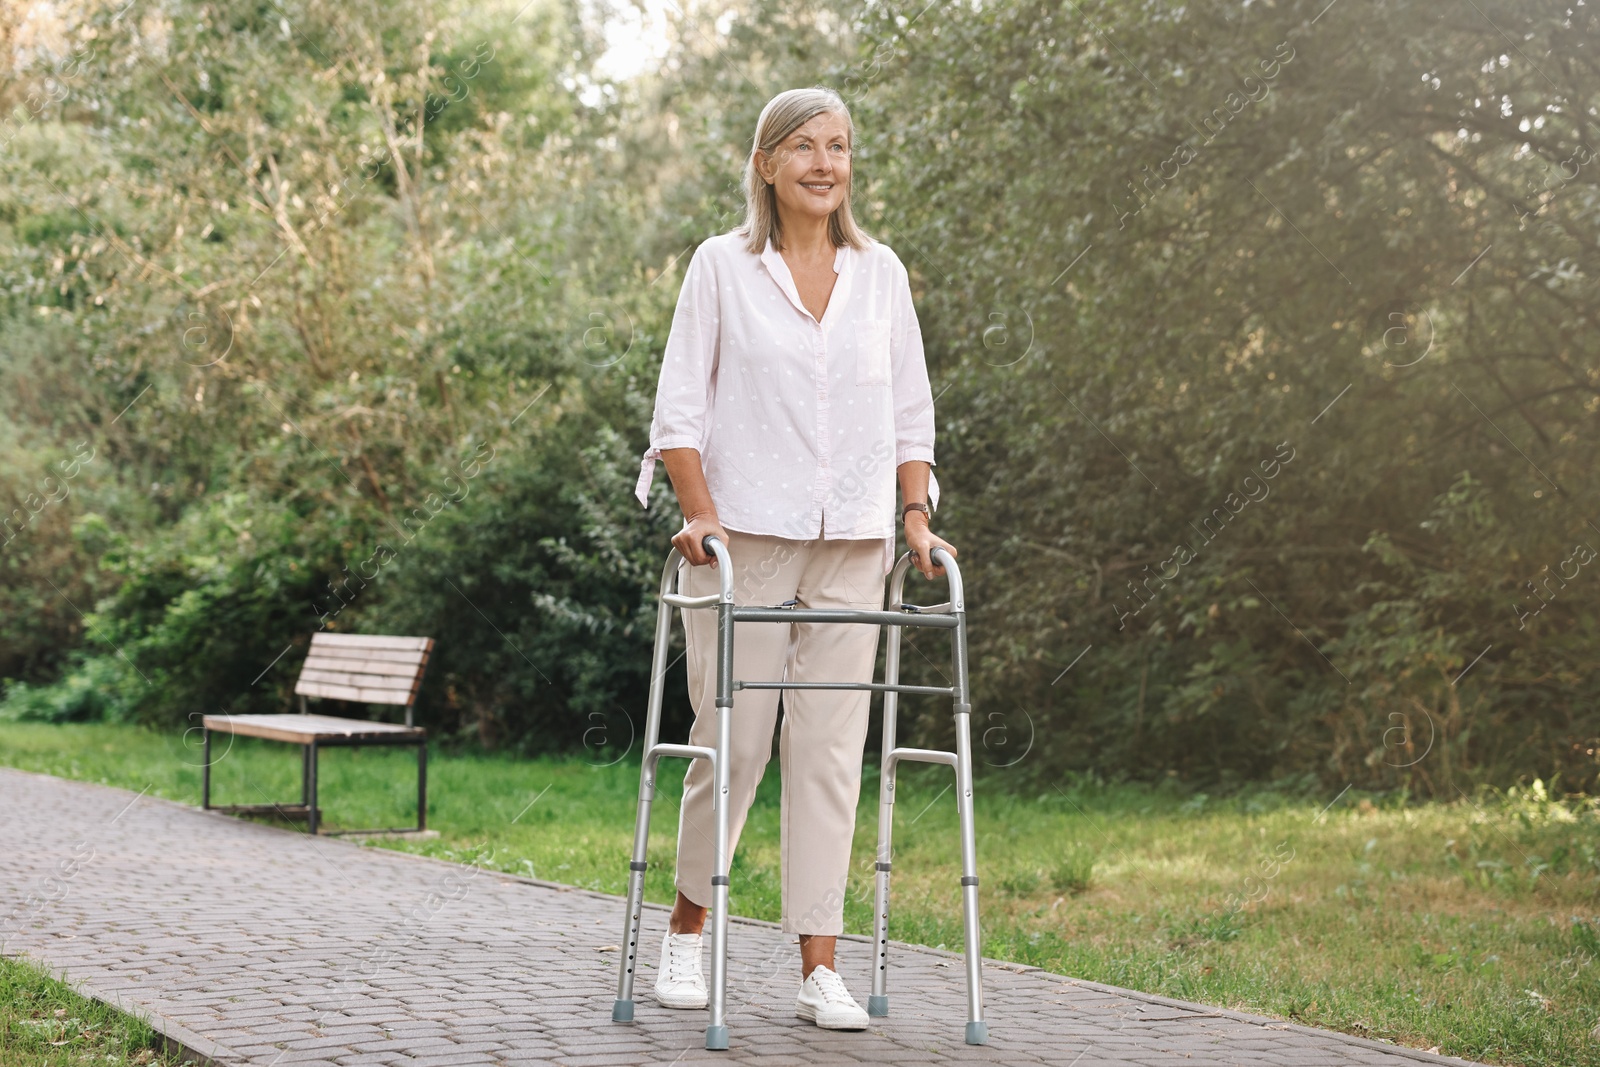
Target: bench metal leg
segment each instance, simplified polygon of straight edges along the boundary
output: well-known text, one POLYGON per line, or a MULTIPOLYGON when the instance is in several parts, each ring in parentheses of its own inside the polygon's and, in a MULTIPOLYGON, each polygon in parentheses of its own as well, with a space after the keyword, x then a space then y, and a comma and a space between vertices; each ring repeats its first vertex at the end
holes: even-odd
POLYGON ((306 787, 308 809, 308 833, 315 836, 318 832, 317 788, 318 758, 318 746, 314 739, 307 747, 305 787, 306 787))
POLYGON ((424 831, 426 827, 426 761, 427 757, 426 740, 418 744, 417 762, 418 786, 417 828, 419 832, 424 831))
POLYGON ((211 732, 207 729, 203 734, 204 761, 202 768, 202 809, 238 815, 263 815, 291 819, 306 816, 308 833, 334 835, 357 834, 394 834, 419 833, 426 830, 427 791, 426 783, 427 763, 426 739, 372 740, 351 741, 334 737, 320 741, 313 739, 299 744, 302 751, 302 778, 299 804, 289 802, 248 805, 215 805, 211 803, 211 784, 210 777, 212 758, 211 732), (322 829, 318 801, 319 758, 323 747, 366 747, 370 746, 415 745, 417 749, 417 795, 418 813, 415 827, 399 827, 326 831, 322 829))

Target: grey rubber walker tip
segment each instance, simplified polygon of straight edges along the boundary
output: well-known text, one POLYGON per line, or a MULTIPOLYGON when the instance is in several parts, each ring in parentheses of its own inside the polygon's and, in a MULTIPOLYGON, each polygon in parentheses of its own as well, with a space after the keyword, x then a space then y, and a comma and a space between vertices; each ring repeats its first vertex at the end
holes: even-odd
POLYGON ((988 1033, 987 1023, 983 1021, 969 1021, 966 1025, 966 1043, 970 1045, 982 1045, 987 1043, 988 1033))
POLYGON ((615 1000, 612 1017, 614 1022, 634 1022, 634 1002, 630 1000, 615 1000))
POLYGON ((708 1026, 706 1033, 706 1040, 705 1047, 709 1050, 727 1050, 729 1046, 728 1028, 725 1024, 715 1026, 708 1026))
POLYGON ((889 1015, 888 996, 869 995, 868 1014, 873 1017, 885 1017, 889 1015))

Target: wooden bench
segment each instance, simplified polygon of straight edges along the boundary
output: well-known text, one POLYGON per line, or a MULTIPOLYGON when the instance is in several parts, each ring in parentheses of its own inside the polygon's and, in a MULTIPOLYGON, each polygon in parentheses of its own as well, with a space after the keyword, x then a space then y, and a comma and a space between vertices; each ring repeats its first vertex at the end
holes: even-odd
POLYGON ((345 834, 426 832, 426 731, 412 724, 413 708, 434 644, 433 638, 316 633, 295 687, 302 708, 299 714, 203 715, 202 809, 239 814, 274 814, 307 820, 309 833, 318 834, 321 819, 317 802, 319 749, 332 746, 411 745, 417 746, 417 826, 413 828, 331 831, 345 834), (302 794, 300 804, 212 806, 210 793, 211 732, 256 737, 302 745, 302 794), (405 725, 308 713, 307 696, 369 704, 404 705, 405 725))

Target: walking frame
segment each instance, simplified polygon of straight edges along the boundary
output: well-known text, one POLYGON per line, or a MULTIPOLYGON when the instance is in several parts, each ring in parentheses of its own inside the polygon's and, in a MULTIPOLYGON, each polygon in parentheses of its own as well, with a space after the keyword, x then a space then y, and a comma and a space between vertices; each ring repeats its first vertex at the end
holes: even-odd
POLYGON ((982 1015, 980 938, 973 802, 965 604, 960 573, 951 554, 936 546, 931 552, 935 563, 945 568, 950 600, 930 607, 903 603, 902 594, 912 555, 904 553, 890 574, 887 610, 735 606, 732 563, 727 549, 716 536, 706 536, 703 546, 717 561, 722 591, 697 598, 674 592, 681 553, 675 548, 668 555, 661 582, 635 833, 630 869, 625 936, 612 1021, 631 1022, 634 1018, 633 984, 639 944, 648 837, 658 761, 664 756, 709 760, 713 769, 715 829, 709 1015, 705 1048, 726 1051, 729 1039, 726 1012, 729 874, 728 761, 733 693, 740 689, 865 690, 884 693, 874 932, 875 965, 868 1011, 874 1017, 888 1016, 887 966, 890 858, 895 781, 900 761, 948 764, 954 769, 960 830, 968 1019, 965 1034, 966 1044, 985 1045, 989 1033, 982 1015), (732 678, 734 623, 750 621, 786 624, 796 622, 876 624, 888 627, 884 683, 746 681, 732 678), (716 747, 657 742, 674 607, 685 610, 717 609, 716 747), (955 718, 955 751, 895 747, 897 700, 902 693, 950 696, 955 718), (899 685, 901 628, 910 626, 949 630, 952 634, 952 686, 899 685))

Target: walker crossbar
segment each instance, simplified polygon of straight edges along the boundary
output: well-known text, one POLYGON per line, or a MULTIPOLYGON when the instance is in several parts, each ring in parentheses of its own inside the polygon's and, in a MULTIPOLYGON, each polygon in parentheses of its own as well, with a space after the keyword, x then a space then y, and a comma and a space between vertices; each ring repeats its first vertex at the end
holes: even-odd
POLYGON ((634 840, 629 869, 625 938, 612 1017, 617 1023, 634 1021, 633 985, 640 937, 649 826, 659 759, 669 757, 709 760, 712 768, 715 833, 710 921, 712 926, 706 1049, 728 1049, 726 1008, 729 866, 728 759, 734 691, 741 689, 801 689, 864 690, 884 693, 873 950, 875 964, 868 1010, 871 1016, 887 1016, 888 907, 895 777, 902 760, 944 764, 954 768, 959 825, 968 1013, 964 1040, 976 1046, 987 1043, 987 1025, 982 1016, 980 939, 971 758, 965 610, 962 579, 953 557, 941 547, 932 549, 933 561, 944 568, 950 591, 949 601, 931 606, 904 604, 901 597, 911 558, 909 552, 899 559, 888 580, 888 611, 734 606, 731 556, 719 538, 707 536, 703 548, 715 558, 721 581, 720 593, 694 598, 675 591, 681 553, 675 548, 669 553, 661 579, 634 840), (805 622, 888 626, 884 683, 742 681, 732 677, 734 622, 805 622), (657 742, 674 610, 715 609, 717 613, 716 746, 712 747, 657 742), (895 747, 896 708, 901 693, 951 697, 955 723, 955 751, 895 747), (901 630, 909 626, 952 630, 952 686, 899 685, 901 630))
POLYGON ((801 609, 774 607, 736 607, 733 612, 735 621, 778 622, 868 623, 877 625, 930 627, 955 629, 960 623, 954 615, 848 609, 801 609))
POLYGON ((950 696, 954 691, 952 687, 901 685, 891 685, 884 683, 801 683, 775 682, 755 682, 735 681, 734 689, 807 689, 830 690, 865 690, 877 692, 890 692, 950 696))

